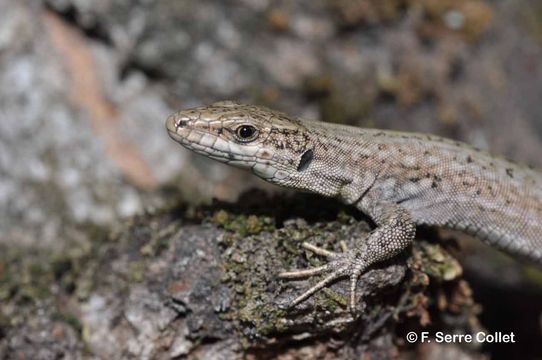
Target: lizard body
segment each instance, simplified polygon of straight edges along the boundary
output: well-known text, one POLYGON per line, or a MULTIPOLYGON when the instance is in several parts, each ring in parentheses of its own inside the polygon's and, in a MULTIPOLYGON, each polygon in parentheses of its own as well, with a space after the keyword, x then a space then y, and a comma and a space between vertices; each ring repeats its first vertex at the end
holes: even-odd
POLYGON ((431 225, 460 230, 475 236, 508 253, 542 263, 542 173, 461 143, 431 135, 360 128, 294 118, 266 108, 226 101, 208 106, 181 111, 169 117, 166 126, 171 137, 185 147, 213 159, 250 170, 265 180, 278 185, 337 198, 356 207, 370 217, 377 226, 366 239, 361 239, 354 250, 339 254, 304 243, 305 248, 330 259, 326 265, 305 270, 297 270, 280 274, 281 278, 295 278, 324 274, 329 275, 292 302, 294 306, 338 278, 349 276, 351 283, 351 309, 355 304, 355 288, 358 277, 371 265, 397 255, 413 241, 416 225, 431 225))

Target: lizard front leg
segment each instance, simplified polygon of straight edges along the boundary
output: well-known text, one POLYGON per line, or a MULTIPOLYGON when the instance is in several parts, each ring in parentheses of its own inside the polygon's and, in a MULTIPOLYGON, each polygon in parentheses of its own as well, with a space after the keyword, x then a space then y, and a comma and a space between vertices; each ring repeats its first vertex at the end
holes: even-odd
POLYGON ((353 249, 342 253, 335 253, 306 243, 302 244, 306 249, 329 259, 328 263, 322 266, 303 270, 296 270, 279 274, 279 278, 288 279, 303 278, 323 274, 328 274, 322 280, 292 301, 291 306, 295 306, 305 300, 318 291, 340 278, 350 277, 350 310, 354 312, 356 287, 359 276, 367 270, 371 265, 391 258, 398 254, 411 244, 415 235, 415 226, 408 211, 396 203, 372 203, 368 198, 363 201, 359 203, 358 207, 373 219, 377 226, 370 234, 353 249))

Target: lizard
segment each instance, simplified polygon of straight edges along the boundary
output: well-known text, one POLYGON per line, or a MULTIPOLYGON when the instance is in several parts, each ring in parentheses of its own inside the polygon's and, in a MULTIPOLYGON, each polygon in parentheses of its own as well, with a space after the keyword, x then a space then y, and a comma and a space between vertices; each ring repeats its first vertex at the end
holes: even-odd
POLYGON ((294 307, 321 289, 342 278, 349 278, 349 309, 354 312, 356 304, 356 285, 359 277, 373 265, 398 255, 412 243, 418 225, 436 226, 462 231, 512 255, 542 264, 542 173, 533 168, 517 164, 461 142, 427 134, 362 128, 297 118, 263 107, 222 100, 211 105, 178 111, 166 119, 166 128, 171 138, 186 148, 212 159, 237 167, 251 170, 254 174, 271 183, 298 190, 338 198, 344 203, 353 206, 371 218, 376 226, 367 237, 356 242, 355 248, 338 253, 304 242, 304 248, 328 259, 322 266, 283 272, 278 275, 281 279, 296 279, 322 275, 322 279, 292 301, 290 306, 294 307))

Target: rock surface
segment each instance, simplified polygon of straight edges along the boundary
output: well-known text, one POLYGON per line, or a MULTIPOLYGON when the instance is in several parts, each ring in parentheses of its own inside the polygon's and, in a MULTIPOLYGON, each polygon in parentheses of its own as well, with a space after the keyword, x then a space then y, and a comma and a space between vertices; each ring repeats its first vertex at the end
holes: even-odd
MULTIPOLYGON (((369 226, 363 219, 337 203, 311 196, 278 197, 270 198, 261 191, 244 194, 238 205, 217 203, 207 207, 178 208, 137 217, 111 233, 100 236, 88 247, 73 248, 67 253, 37 254, 28 254, 25 262, 17 263, 20 254, 11 252, 6 263, 10 263, 6 276, 11 279, 10 286, 0 288, 5 297, 3 335, 0 345, 0 355, 4 358, 52 358, 56 357, 83 358, 91 355, 106 359, 122 357, 147 359, 184 357, 233 359, 242 357, 307 356, 334 358, 358 357, 362 354, 386 358, 392 355, 420 351, 404 343, 404 329, 419 331, 430 323, 434 329, 452 328, 460 332, 471 332, 481 329, 477 319, 479 309, 466 282, 461 279, 462 268, 444 248, 428 240, 436 234, 422 234, 413 249, 398 259, 373 269, 361 277, 359 303, 354 319, 347 309, 348 281, 339 282, 295 308, 289 309, 286 304, 315 280, 280 282, 276 277, 277 272, 294 267, 318 266, 321 261, 318 257, 302 251, 301 243, 308 240, 327 248, 341 252, 341 240, 348 247, 367 233, 369 226), (277 205, 273 210, 264 205, 271 202, 277 205)), ((470 358, 478 358, 475 350, 456 349, 470 358)))

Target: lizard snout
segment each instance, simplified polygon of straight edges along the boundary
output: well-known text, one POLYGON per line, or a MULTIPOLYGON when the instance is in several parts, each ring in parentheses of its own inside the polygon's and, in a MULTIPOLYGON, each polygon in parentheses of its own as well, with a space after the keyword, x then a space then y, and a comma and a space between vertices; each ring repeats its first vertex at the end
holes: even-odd
POLYGON ((178 129, 186 128, 189 124, 189 120, 185 118, 179 117, 177 113, 173 115, 169 116, 166 121, 166 127, 169 132, 176 133, 178 132, 178 129))

